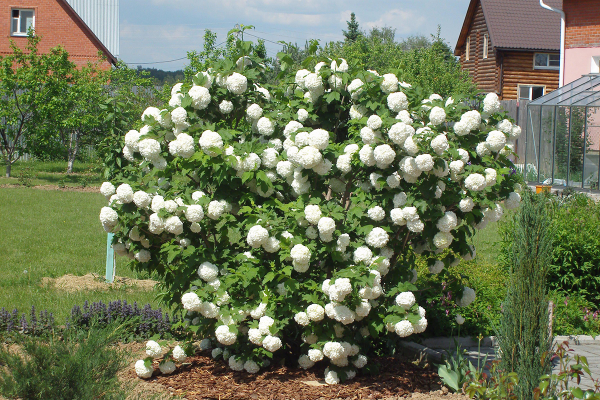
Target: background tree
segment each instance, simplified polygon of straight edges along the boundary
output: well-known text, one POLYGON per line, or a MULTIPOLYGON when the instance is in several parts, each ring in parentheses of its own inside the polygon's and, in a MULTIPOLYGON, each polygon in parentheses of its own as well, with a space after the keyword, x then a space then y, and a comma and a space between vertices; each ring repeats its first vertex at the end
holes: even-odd
POLYGON ((359 24, 356 20, 355 12, 351 12, 351 20, 347 21, 348 31, 343 31, 346 40, 352 42, 356 40, 360 35, 361 37, 361 33, 359 29, 359 24))
POLYGON ((6 167, 6 176, 10 177, 12 164, 18 160, 28 149, 28 144, 32 144, 32 139, 38 125, 47 118, 52 109, 46 105, 53 99, 60 97, 61 90, 72 81, 73 64, 68 60, 68 53, 63 49, 59 47, 51 49, 48 54, 38 54, 37 46, 42 37, 30 34, 25 50, 20 48, 15 43, 11 41, 11 54, 0 58, 0 152, 6 167))

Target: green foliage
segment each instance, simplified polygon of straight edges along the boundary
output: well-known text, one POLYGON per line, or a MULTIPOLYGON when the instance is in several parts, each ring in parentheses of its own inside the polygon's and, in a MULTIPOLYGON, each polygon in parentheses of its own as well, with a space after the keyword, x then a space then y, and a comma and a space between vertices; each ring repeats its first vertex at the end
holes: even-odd
POLYGON ((346 41, 354 41, 360 37, 361 33, 359 29, 359 24, 357 20, 354 12, 352 12, 351 15, 351 20, 347 22, 348 29, 347 31, 343 30, 343 33, 346 41))
POLYGON ((119 328, 112 327, 105 329, 92 329, 84 336, 68 336, 64 338, 53 337, 47 342, 38 338, 24 337, 19 350, 10 350, 5 346, 0 349, 0 393, 10 398, 67 400, 68 399, 125 399, 128 395, 120 386, 116 373, 126 365, 124 354, 111 345, 119 328))
POLYGON ((554 334, 559 335, 588 335, 595 336, 600 335, 600 312, 595 305, 587 300, 583 296, 576 294, 567 294, 563 292, 555 292, 550 293, 550 297, 554 304, 554 308, 552 325, 554 334))
POLYGON ((600 204, 595 202, 584 194, 577 194, 566 198, 561 201, 554 200, 548 204, 552 217, 552 225, 556 233, 548 278, 549 289, 561 291, 582 297, 600 308, 600 204))
POLYGON ((27 166, 19 170, 18 175, 17 173, 18 181, 21 185, 28 187, 30 187, 33 185, 32 180, 34 177, 31 167, 27 166))
MULTIPOLYGON (((582 297, 596 308, 600 307, 600 204, 595 202, 584 194, 574 194, 569 196, 560 198, 552 196, 546 196, 545 206, 550 217, 549 226, 556 233, 553 239, 551 256, 547 280, 549 289, 554 291, 567 293, 573 296, 582 297)), ((510 246, 510 233, 514 228, 514 221, 507 220, 500 224, 501 246, 501 263, 506 267, 508 266, 507 251, 510 246)))
POLYGON ((502 308, 502 315, 497 335, 500 351, 502 355, 501 368, 505 371, 516 372, 520 379, 515 391, 519 399, 531 399, 533 390, 539 383, 540 377, 550 371, 550 352, 552 340, 549 330, 549 319, 546 280, 549 264, 552 254, 553 233, 550 227, 550 218, 546 209, 544 196, 538 196, 528 191, 523 193, 523 199, 521 207, 513 218, 513 228, 511 244, 508 250, 511 266, 507 295, 502 308))
MULTIPOLYGON (((38 47, 41 37, 33 34, 28 36, 26 48, 21 49, 11 40, 11 53, 0 58, 0 119, 2 123, 0 127, 0 153, 6 167, 6 176, 10 177, 12 164, 20 158, 21 154, 30 150, 26 147, 31 146, 33 136, 38 132, 37 127, 53 114, 53 99, 60 97, 61 93, 72 81, 73 64, 69 61, 67 52, 60 47, 54 48, 45 54, 38 54, 38 47)), ((40 146, 45 144, 41 139, 40 146)))
POLYGON ((375 27, 368 33, 361 34, 358 39, 327 43, 320 52, 320 55, 336 58, 344 58, 350 63, 360 68, 382 71, 399 68, 400 72, 399 78, 414 85, 421 86, 424 90, 444 96, 461 96, 474 95, 476 90, 468 74, 463 71, 454 56, 450 48, 439 35, 439 31, 429 39, 425 37, 411 37, 401 42, 395 41, 395 31, 388 27, 379 28, 375 27))
MULTIPOLYGON (((459 343, 455 340, 456 351, 452 354, 448 354, 444 365, 440 364, 438 367, 438 374, 444 384, 455 392, 461 392, 466 383, 470 381, 476 380, 483 374, 483 370, 487 363, 487 354, 482 360, 478 358, 477 367, 468 359, 468 352, 464 349, 462 349, 459 343)), ((482 335, 479 338, 479 347, 481 344, 482 335)))

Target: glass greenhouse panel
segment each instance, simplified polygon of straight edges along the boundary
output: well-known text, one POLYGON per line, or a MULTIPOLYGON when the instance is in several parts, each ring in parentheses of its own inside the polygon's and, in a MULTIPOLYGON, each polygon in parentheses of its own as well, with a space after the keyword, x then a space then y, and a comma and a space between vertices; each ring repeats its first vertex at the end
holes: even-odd
POLYGON ((538 142, 539 162, 539 181, 545 184, 553 184, 553 176, 554 146, 555 107, 542 107, 541 114, 541 122, 540 133, 538 142))
POLYGON ((525 149, 525 157, 524 164, 517 165, 518 169, 521 170, 527 182, 539 182, 539 145, 541 113, 541 107, 530 107, 528 109, 528 116, 525 149))
POLYGON ((600 113, 598 109, 594 108, 588 108, 587 118, 588 124, 587 128, 586 147, 583 172, 583 187, 589 189, 598 190, 599 186, 600 154, 600 113))

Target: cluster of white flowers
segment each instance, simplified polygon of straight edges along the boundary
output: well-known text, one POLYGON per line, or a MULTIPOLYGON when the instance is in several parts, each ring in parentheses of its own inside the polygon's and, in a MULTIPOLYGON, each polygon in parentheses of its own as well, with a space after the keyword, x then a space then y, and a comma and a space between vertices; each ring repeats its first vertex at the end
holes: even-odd
MULTIPOLYGON (((196 74, 193 85, 174 85, 168 108, 147 107, 142 116, 142 128, 127 132, 123 152, 131 177, 104 183, 100 189, 109 204, 100 211, 100 221, 106 231, 115 233, 114 252, 135 259, 139 266, 154 272, 167 259, 179 285, 189 279, 181 300, 188 325, 208 324, 211 334, 201 347, 212 350, 213 357, 222 357, 232 369, 257 374, 261 361, 247 357, 255 346, 274 353, 291 339, 283 336, 289 322, 301 331, 297 364, 304 369, 324 360, 337 368, 326 370, 325 379, 331 385, 340 382, 339 370, 351 379, 367 362, 353 335, 371 336, 369 323, 381 319, 389 332, 404 337, 422 332, 428 327, 424 312, 413 293, 390 286, 390 275, 415 283, 417 273, 399 261, 409 250, 427 257, 430 273, 438 274, 458 260, 474 258, 475 251, 466 242, 473 228, 479 229, 503 216, 503 207, 514 208, 520 204, 519 189, 512 188, 516 179, 502 174, 521 129, 498 115, 500 104, 496 95, 486 95, 482 110, 466 111, 453 99, 434 94, 425 96, 394 74, 380 74, 375 71, 355 71, 344 59, 320 60, 313 70, 283 71, 292 75, 275 88, 264 89, 258 79, 264 68, 245 56, 232 61, 236 72, 209 69, 196 74), (197 269, 197 277, 180 275, 191 266, 197 269), (322 288, 303 297, 316 280, 322 288), (246 288, 259 288, 261 293, 245 293, 246 288), (233 300, 241 296, 249 300, 242 305, 233 300), (345 120, 343 130, 336 125, 345 120), (278 306, 288 301, 292 307, 278 306)), ((158 367, 165 375, 187 356, 180 346, 158 367)), ((467 307, 475 298, 475 292, 465 287, 456 304, 467 307)), ((153 369, 143 362, 135 367, 140 376, 151 376, 153 369)), ((149 349, 155 355, 162 351, 150 342, 149 349)))

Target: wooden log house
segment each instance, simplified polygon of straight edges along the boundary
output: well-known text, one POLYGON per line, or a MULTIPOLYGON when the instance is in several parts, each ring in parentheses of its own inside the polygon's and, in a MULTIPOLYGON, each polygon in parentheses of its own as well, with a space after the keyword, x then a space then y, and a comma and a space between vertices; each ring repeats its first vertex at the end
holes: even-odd
MULTIPOLYGON (((560 45, 560 18, 558 14, 541 8, 538 0, 471 0, 455 50, 455 55, 459 57, 463 69, 468 71, 480 90, 487 93, 494 92, 503 100, 521 99, 532 100, 558 88, 559 79, 560 45)), ((547 0, 547 4, 560 8, 563 0, 547 0)))

